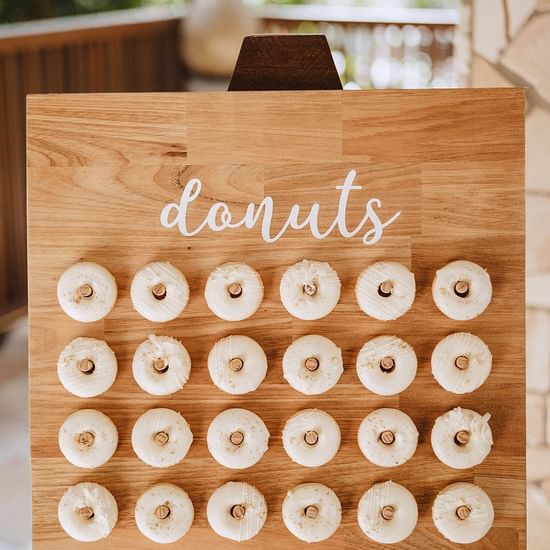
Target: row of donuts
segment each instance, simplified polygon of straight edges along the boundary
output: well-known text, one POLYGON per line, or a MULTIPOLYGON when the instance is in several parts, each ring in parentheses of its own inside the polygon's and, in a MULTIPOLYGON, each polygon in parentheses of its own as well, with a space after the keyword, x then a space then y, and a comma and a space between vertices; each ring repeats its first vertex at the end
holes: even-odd
MULTIPOLYGON (((457 394, 473 392, 485 382, 492 370, 492 355, 487 345, 477 336, 467 333, 452 333, 441 340, 434 348, 431 358, 432 375, 445 390, 457 394)), ((417 372, 417 357, 411 345, 396 336, 382 335, 367 341, 358 352, 355 371, 364 387, 376 394, 388 396, 403 392, 413 381, 417 372)), ((321 335, 311 334, 296 339, 285 351, 282 361, 283 376, 292 388, 306 395, 322 394, 336 385, 344 370, 341 349, 330 339, 321 335)), ((245 335, 230 335, 217 341, 209 351, 207 362, 208 371, 214 385, 224 392, 235 395, 245 394, 257 389, 266 376, 268 364, 265 352, 255 340, 245 335)), ((132 370, 135 381, 146 393, 159 396, 171 394, 183 388, 190 376, 191 358, 184 345, 177 338, 150 334, 137 348, 133 356, 132 370)), ((68 391, 80 397, 94 397, 108 390, 115 380, 118 368, 115 354, 105 341, 80 336, 67 345, 59 356, 57 367, 59 379, 68 391)))
MULTIPOLYGON (((323 318, 332 311, 340 299, 341 283, 338 274, 328 263, 304 259, 288 268, 280 280, 280 296, 282 303, 289 313, 299 319, 312 320, 323 318)), ((416 290, 414 274, 401 264, 394 262, 378 261, 369 265, 358 277, 355 288, 356 300, 361 310, 369 316, 384 321, 397 319, 407 312, 414 302, 416 290)), ((65 270, 58 281, 57 294, 60 306, 71 318, 83 322, 97 321, 108 314, 116 302, 118 290, 115 278, 106 268, 96 263, 81 261, 65 270)), ((449 318, 457 320, 469 320, 481 314, 491 301, 492 293, 491 279, 486 270, 471 261, 459 260, 450 263, 437 271, 432 286, 432 293, 435 304, 449 318)), ((130 294, 134 309, 145 318, 153 322, 167 322, 179 316, 187 305, 190 293, 185 274, 168 262, 152 262, 140 269, 132 280, 130 294)), ((231 262, 217 267, 208 275, 204 294, 207 305, 216 316, 227 321, 238 321, 253 316, 263 300, 263 283, 259 272, 246 264, 231 262)))
MULTIPOLYGON (((385 544, 399 543, 409 537, 415 529, 418 519, 418 505, 412 493, 402 485, 390 480, 373 484, 360 498, 357 509, 357 522, 363 533, 373 541, 385 544)), ((494 522, 494 509, 490 498, 482 488, 471 483, 460 482, 447 485, 435 498, 432 507, 432 519, 437 530, 451 542, 466 544, 478 541, 486 535, 494 522)), ((207 520, 213 531, 221 537, 240 542, 249 540, 257 535, 265 524, 268 513, 267 503, 262 493, 254 486, 245 482, 230 481, 219 487, 209 497, 206 510, 207 520)), ((302 483, 288 491, 282 503, 282 519, 289 532, 304 542, 321 542, 332 536, 340 526, 342 519, 342 507, 339 498, 332 489, 320 483, 302 483)), ((68 488, 59 502, 58 517, 62 528, 74 539, 84 542, 96 541, 108 536, 118 521, 118 504, 108 489, 96 483, 84 482, 68 488)), ((195 514, 193 503, 186 492, 178 486, 170 483, 164 483, 151 486, 137 500, 134 516, 137 527, 144 536, 156 543, 170 543, 180 540, 191 528, 195 514)))
MULTIPOLYGON (((467 469, 482 463, 490 452, 493 442, 491 429, 489 425, 490 414, 481 415, 474 410, 457 407, 437 417, 431 432, 431 443, 434 453, 441 462, 454 469, 467 469)), ((206 440, 209 452, 218 463, 230 469, 246 469, 259 462, 268 449, 270 434, 263 420, 253 412, 242 408, 229 408, 217 415, 209 425, 206 440)), ((163 468, 173 466, 185 458, 193 442, 193 434, 187 421, 176 411, 166 408, 154 408, 143 413, 134 424, 131 437, 133 450, 140 460, 152 467, 163 468)), ((416 452, 419 434, 414 421, 400 409, 380 408, 369 413, 360 424, 357 435, 359 449, 371 463, 383 467, 396 467, 408 461, 416 452)), ((82 409, 71 414, 63 423, 59 432, 59 444, 61 452, 70 463, 80 468, 96 468, 106 463, 113 455, 118 445, 118 431, 111 419, 102 412, 92 409, 82 409)), ((327 464, 335 457, 341 445, 341 433, 339 425, 329 413, 318 409, 303 409, 287 419, 282 431, 283 448, 292 461, 302 466, 313 468, 327 464)))

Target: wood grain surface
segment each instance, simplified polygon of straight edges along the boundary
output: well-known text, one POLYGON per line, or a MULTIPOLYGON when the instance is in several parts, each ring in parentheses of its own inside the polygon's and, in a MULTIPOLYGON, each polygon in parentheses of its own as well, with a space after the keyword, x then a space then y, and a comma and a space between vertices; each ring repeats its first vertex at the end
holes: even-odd
POLYGON ((484 539, 468 548, 508 550, 525 549, 524 306, 524 101, 522 89, 477 90, 328 92, 262 92, 29 96, 28 101, 28 219, 30 323, 30 381, 34 548, 154 548, 135 526, 132 512, 139 494, 156 482, 174 482, 187 490, 195 506, 195 521, 188 535, 172 546, 192 550, 236 548, 240 546, 215 535, 206 522, 206 501, 213 490, 227 480, 247 480, 265 494, 270 511, 263 531, 244 548, 306 548, 282 524, 281 504, 287 490, 302 482, 322 482, 333 488, 343 504, 343 525, 319 548, 351 550, 383 548, 366 538, 356 524, 358 498, 375 482, 390 479, 409 487, 419 503, 419 522, 413 535, 395 549, 455 548, 438 534, 431 521, 431 505, 438 491, 457 480, 477 482, 491 497, 496 513, 494 526, 484 539), (182 183, 200 176, 204 190, 189 212, 190 223, 197 224, 216 200, 226 201, 234 212, 243 214, 247 203, 271 194, 275 203, 274 226, 281 225, 292 204, 321 203, 321 224, 329 223, 337 209, 338 192, 334 189, 353 167, 363 188, 350 198, 350 222, 361 218, 366 199, 379 197, 385 218, 401 209, 401 217, 385 231, 381 241, 370 247, 335 234, 319 242, 305 230, 288 232, 274 245, 262 242, 258 228, 203 232, 191 239, 160 226, 159 216, 164 204, 180 200, 182 183), (492 414, 494 449, 482 465, 465 471, 455 471, 438 462, 429 443, 434 418, 457 405, 492 414), (217 413, 230 406, 247 407, 262 417, 271 433, 270 448, 258 465, 242 471, 225 470, 209 455, 205 441, 206 428, 217 413), (333 312, 323 319, 309 323, 292 318, 280 304, 278 286, 285 268, 303 257, 330 262, 342 279, 342 298, 333 312), (493 370, 487 382, 472 394, 457 396, 444 391, 431 376, 430 355, 437 341, 453 331, 470 331, 485 340, 493 354, 493 370), (120 296, 112 312, 101 322, 83 325, 66 317, 56 302, 56 281, 64 269, 82 258, 104 264, 116 277, 120 296), (354 297, 355 279, 370 262, 380 259, 401 261, 415 272, 418 293, 411 311, 397 321, 385 323, 367 317, 359 310, 354 297), (281 357, 293 338, 309 333, 326 334, 343 349, 345 371, 336 387, 321 396, 304 396, 290 388, 282 377, 281 357), (468 323, 449 320, 437 310, 431 298, 431 283, 436 269, 453 259, 471 259, 488 269, 494 286, 494 299, 484 314, 468 323), (361 386, 355 371, 355 357, 364 342, 379 334, 396 334, 411 343, 419 358, 418 374, 412 385, 399 396, 380 397, 361 386), (109 539, 82 545, 66 537, 57 520, 57 503, 67 487, 82 480, 102 483, 114 494, 119 506, 119 520, 109 539), (185 272, 191 287, 191 301, 179 319, 157 326, 133 312, 128 290, 135 271, 152 260, 168 260, 185 272), (102 396, 85 400, 70 395, 57 379, 56 361, 64 346, 79 335, 105 339, 116 353, 120 369, 114 386, 102 396), (130 436, 134 421, 146 410, 159 405, 179 410, 190 424, 195 439, 187 457, 175 467, 157 470, 140 462, 131 449, 130 436), (160 398, 143 393, 132 378, 131 361, 136 346, 151 332, 179 337, 190 352, 193 366, 189 382, 177 394, 160 398), (257 391, 243 396, 228 396, 212 385, 206 367, 207 353, 216 340, 231 333, 251 335, 263 346, 269 360, 268 376, 257 391), (418 451, 407 464, 389 470, 374 466, 361 455, 355 438, 364 415, 380 406, 399 407, 413 418, 420 432, 418 451), (96 470, 81 470, 66 462, 57 445, 58 428, 69 414, 81 408, 96 408, 108 414, 119 428, 120 444, 112 460, 96 470), (250 319, 234 323, 220 321, 207 309, 203 294, 207 273, 224 261, 244 261, 260 271, 266 296, 259 311, 250 319), (342 449, 326 466, 310 469, 293 464, 282 449, 281 432, 287 417, 305 407, 320 407, 335 417, 342 431, 342 449))
POLYGON ((229 91, 301 90, 341 90, 342 86, 326 36, 319 34, 264 34, 248 36, 244 38, 228 88, 229 91))
POLYGON ((118 10, 84 17, 58 18, 31 22, 24 25, 0 25, 0 147, 0 270, 0 316, 27 304, 26 219, 25 103, 27 94, 71 92, 112 92, 177 91, 185 88, 187 76, 177 53, 179 17, 176 13, 155 18, 150 11, 147 18, 139 17, 134 10, 118 10))

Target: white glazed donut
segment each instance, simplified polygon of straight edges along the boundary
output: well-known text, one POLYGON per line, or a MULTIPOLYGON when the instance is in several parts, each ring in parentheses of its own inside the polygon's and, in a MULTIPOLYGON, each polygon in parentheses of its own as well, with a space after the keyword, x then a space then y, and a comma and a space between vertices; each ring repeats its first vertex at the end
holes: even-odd
POLYGON ((175 542, 184 536, 191 527, 194 517, 194 508, 192 502, 185 491, 176 485, 168 483, 153 485, 138 498, 135 509, 135 521, 140 532, 146 537, 156 543, 170 543, 175 542))
POLYGON ((417 358, 413 348, 405 341, 395 336, 384 335, 372 339, 365 343, 357 356, 356 367, 358 376, 362 384, 368 389, 374 393, 387 396, 397 394, 405 390, 414 380, 417 370, 417 358))
POLYGON ((404 540, 411 535, 416 526, 418 518, 418 509, 416 500, 409 490, 403 486, 389 480, 374 485, 363 494, 358 506, 357 518, 361 530, 373 541, 385 544, 393 544, 404 540))
POLYGON ((132 368, 134 378, 137 384, 146 392, 153 395, 169 395, 183 388, 189 377, 191 366, 191 359, 185 347, 175 338, 164 336, 149 335, 147 339, 139 345, 133 357, 132 368))
POLYGON ((152 262, 141 268, 135 275, 132 281, 130 293, 133 306, 136 311, 147 320, 154 322, 165 322, 173 320, 181 314, 187 305, 189 298, 189 287, 185 276, 179 269, 167 262, 152 262))
POLYGON ((63 495, 58 506, 58 518, 61 526, 68 535, 74 539, 83 542, 92 542, 107 537, 113 529, 118 519, 118 508, 115 498, 105 487, 95 483, 83 482, 69 487, 63 495))
POLYGON ((264 497, 258 489, 246 482, 227 482, 214 491, 208 500, 207 509, 207 519, 211 527, 219 536, 236 541, 246 541, 257 535, 264 525, 267 515, 267 505, 264 497))
POLYGON ((438 494, 433 504, 432 511, 433 522, 440 533, 447 539, 454 543, 467 544, 475 542, 483 538, 489 532, 494 520, 494 509, 490 499, 483 489, 471 483, 459 482, 449 485, 438 494))
POLYGON ((414 301, 416 288, 414 274, 401 264, 394 262, 378 261, 368 266, 358 277, 355 289, 356 299, 360 308, 365 314, 382 321, 394 320, 402 316, 411 308, 414 301))
POLYGON ((263 282, 258 272, 251 267, 245 264, 230 262, 222 265, 213 270, 208 277, 205 288, 205 299, 210 310, 218 317, 227 321, 240 321, 250 317, 258 310, 263 298, 263 282))
POLYGON ((468 261, 460 260, 451 262, 437 271, 432 286, 432 293, 435 304, 441 312, 451 319, 461 321, 473 319, 481 314, 488 306, 492 297, 492 286, 490 277, 486 270, 475 263, 468 261))
POLYGON ((480 464, 490 452, 493 442, 491 430, 488 423, 491 415, 487 413, 482 416, 473 410, 457 407, 436 418, 431 434, 431 442, 434 452, 439 460, 452 468, 459 469, 466 469, 480 464))
POLYGON ((241 335, 231 335, 217 341, 211 349, 209 353, 207 362, 210 375, 213 382, 218 388, 227 393, 236 395, 243 394, 256 390, 265 377, 267 370, 267 358, 262 348, 256 341, 249 337, 241 335))
POLYGON ((96 263, 83 261, 74 264, 64 271, 59 279, 57 287, 57 295, 59 303, 64 312, 74 320, 86 323, 97 321, 103 318, 112 310, 117 298, 117 285, 114 277, 106 268, 96 263))
POLYGON ((432 374, 437 381, 445 390, 457 394, 470 393, 480 387, 486 380, 490 373, 492 366, 492 355, 487 345, 478 337, 468 333, 453 333, 444 338, 437 344, 432 353, 431 362, 432 374))
POLYGON ((172 466, 180 462, 186 455, 193 441, 193 435, 186 420, 176 411, 165 408, 156 408, 147 411, 139 417, 132 429, 132 447, 137 456, 145 463, 151 466, 161 468, 172 466))
POLYGON ((306 542, 319 542, 325 540, 333 535, 340 525, 342 513, 340 500, 331 488, 319 483, 306 483, 296 486, 287 492, 282 507, 282 514, 285 525, 292 534, 299 539, 306 542))
POLYGON ((316 320, 326 316, 331 312, 339 301, 341 284, 337 273, 327 262, 313 261, 304 259, 288 268, 283 275, 280 284, 280 295, 283 305, 290 314, 299 319, 306 320, 316 320))
POLYGON ((61 452, 70 463, 81 468, 96 468, 106 463, 113 456, 118 444, 118 433, 116 427, 109 417, 99 411, 91 409, 83 409, 71 414, 64 422, 60 429, 58 441, 61 452))
POLYGON ((286 350, 283 357, 283 369, 284 377, 295 390, 307 395, 317 395, 327 391, 336 385, 343 371, 343 362, 341 350, 329 339, 320 335, 306 335, 294 341, 286 350))
POLYGON ((332 416, 324 411, 316 409, 305 409, 294 414, 286 423, 283 429, 282 436, 284 448, 291 460, 303 466, 310 467, 317 467, 328 463, 336 454, 340 446, 341 436, 339 426, 332 416))
POLYGON ((383 408, 374 411, 366 416, 359 427, 358 436, 359 447, 366 458, 377 466, 390 467, 401 465, 408 461, 415 453, 418 441, 418 431, 412 419, 405 413, 397 409, 383 408))
POLYGON ((209 426, 207 434, 207 443, 208 449, 216 461, 227 468, 238 469, 247 468, 257 463, 268 449, 269 431, 260 417, 248 410, 240 408, 232 408, 224 411, 217 415, 209 426))
POLYGON ((117 375, 117 360, 114 353, 106 342, 92 338, 79 337, 75 339, 66 346, 60 355, 57 364, 57 371, 59 379, 67 391, 79 397, 95 397, 107 391, 113 384, 117 375))

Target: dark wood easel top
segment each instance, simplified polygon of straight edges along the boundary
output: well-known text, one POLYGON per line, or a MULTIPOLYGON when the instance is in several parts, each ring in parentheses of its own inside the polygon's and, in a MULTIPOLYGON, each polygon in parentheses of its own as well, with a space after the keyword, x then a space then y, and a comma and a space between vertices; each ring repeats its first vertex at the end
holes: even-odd
POLYGON ((342 86, 331 53, 326 37, 322 35, 307 34, 299 35, 284 35, 252 35, 244 38, 236 65, 227 91, 305 90, 341 90, 342 86))

